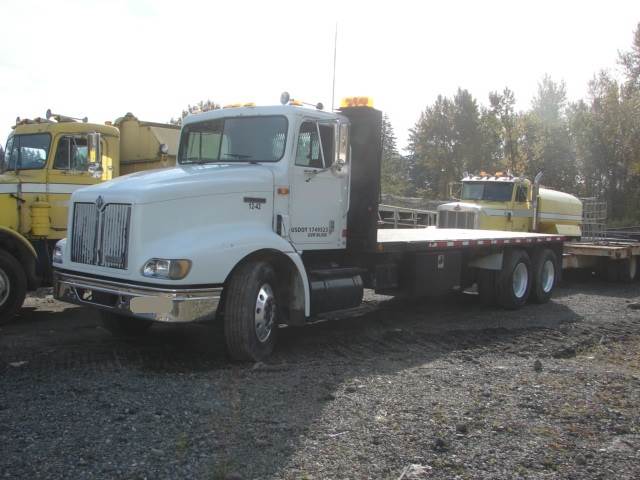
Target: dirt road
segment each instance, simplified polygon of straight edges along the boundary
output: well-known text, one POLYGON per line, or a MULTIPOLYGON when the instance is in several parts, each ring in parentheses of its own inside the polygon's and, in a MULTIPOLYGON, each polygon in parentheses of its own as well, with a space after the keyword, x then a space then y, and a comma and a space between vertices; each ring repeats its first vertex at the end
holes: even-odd
POLYGON ((636 478, 640 477, 640 284, 612 285, 582 279, 561 286, 550 304, 529 306, 515 313, 481 307, 474 297, 457 295, 440 300, 409 301, 370 296, 365 306, 349 315, 303 328, 281 328, 278 350, 268 365, 237 365, 227 360, 218 330, 208 325, 156 326, 142 339, 115 339, 101 328, 95 311, 60 304, 49 298, 30 298, 19 321, 0 328, 0 478, 204 478, 208 479, 489 478, 636 478))

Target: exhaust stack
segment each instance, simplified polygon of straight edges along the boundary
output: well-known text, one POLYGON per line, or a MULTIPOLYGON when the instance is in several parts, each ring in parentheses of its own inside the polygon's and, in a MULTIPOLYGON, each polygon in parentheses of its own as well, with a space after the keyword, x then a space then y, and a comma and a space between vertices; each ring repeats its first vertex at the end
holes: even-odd
POLYGON ((540 182, 543 176, 543 171, 540 171, 535 177, 534 179, 532 191, 533 216, 532 225, 532 231, 537 233, 539 223, 538 219, 539 207, 539 192, 540 182))

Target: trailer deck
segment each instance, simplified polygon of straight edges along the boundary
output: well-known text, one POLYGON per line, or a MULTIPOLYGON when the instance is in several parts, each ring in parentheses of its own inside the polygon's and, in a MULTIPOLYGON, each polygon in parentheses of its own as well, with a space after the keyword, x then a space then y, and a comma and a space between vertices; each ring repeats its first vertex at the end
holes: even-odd
POLYGON ((428 248, 429 249, 458 248, 462 247, 504 245, 518 245, 538 243, 563 242, 565 237, 558 235, 543 234, 523 232, 465 229, 451 229, 432 227, 413 229, 380 229, 377 233, 378 251, 409 250, 428 248))

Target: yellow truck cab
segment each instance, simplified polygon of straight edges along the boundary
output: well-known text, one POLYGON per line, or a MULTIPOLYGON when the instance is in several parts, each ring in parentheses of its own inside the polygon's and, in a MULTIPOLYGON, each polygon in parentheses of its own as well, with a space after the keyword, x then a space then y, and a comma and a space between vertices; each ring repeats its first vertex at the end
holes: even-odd
POLYGON ((459 201, 443 204, 438 207, 438 228, 455 228, 518 231, 559 234, 568 237, 581 237, 582 208, 582 202, 573 195, 545 188, 539 187, 540 173, 533 182, 528 179, 498 172, 493 176, 482 172, 478 175, 464 175, 459 201))
POLYGON ((112 123, 96 124, 66 116, 53 114, 49 110, 45 118, 18 120, 7 140, 4 158, 0 167, 0 324, 12 317, 22 304, 26 291, 51 283, 51 255, 56 241, 66 237, 69 200, 71 194, 77 189, 111 179, 122 174, 175 165, 179 132, 179 126, 140 121, 129 113, 112 123))

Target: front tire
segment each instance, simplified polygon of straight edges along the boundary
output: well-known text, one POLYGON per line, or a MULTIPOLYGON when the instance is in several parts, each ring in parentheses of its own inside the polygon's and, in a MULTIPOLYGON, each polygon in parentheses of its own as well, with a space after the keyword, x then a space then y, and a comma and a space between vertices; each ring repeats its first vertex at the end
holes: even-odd
POLYGON ((135 318, 121 315, 106 311, 101 310, 100 313, 103 327, 112 334, 117 337, 132 337, 141 336, 147 332, 152 325, 154 321, 135 318))
POLYGON ((557 282, 559 270, 557 257, 553 251, 548 249, 543 249, 536 252, 533 257, 533 283, 531 293, 531 301, 542 304, 547 303, 550 299, 557 282))
POLYGON ((20 264, 13 255, 5 251, 0 250, 0 325, 9 322, 15 315, 22 306, 26 295, 27 283, 26 275, 20 264))
POLYGON ((521 308, 527 302, 531 288, 531 262, 527 253, 523 250, 511 250, 505 253, 503 261, 503 269, 498 273, 497 280, 497 298, 498 304, 504 308, 513 310, 521 308))
POLYGON ((277 284, 275 272, 269 263, 261 261, 243 264, 233 274, 227 288, 224 321, 225 338, 229 355, 234 359, 240 361, 262 361, 272 353, 276 343, 280 305, 278 301, 277 284))

